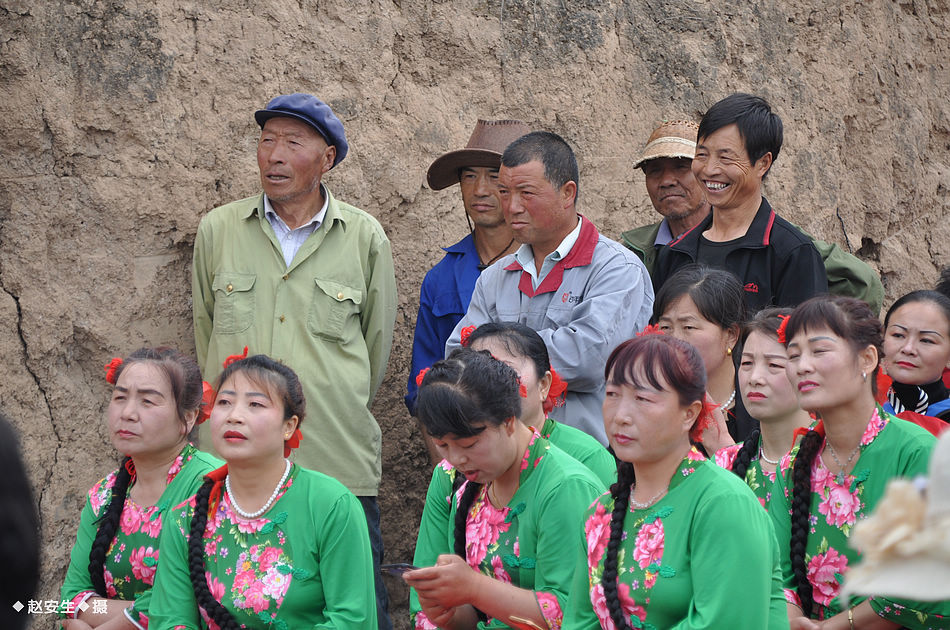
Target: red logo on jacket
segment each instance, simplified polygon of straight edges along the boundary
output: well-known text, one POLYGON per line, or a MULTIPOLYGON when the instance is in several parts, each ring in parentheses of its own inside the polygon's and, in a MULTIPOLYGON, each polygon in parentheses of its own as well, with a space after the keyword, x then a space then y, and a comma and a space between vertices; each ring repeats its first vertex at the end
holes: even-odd
POLYGON ((745 292, 754 293, 758 293, 759 290, 757 285, 753 282, 748 282, 750 283, 745 284, 743 288, 745 292))

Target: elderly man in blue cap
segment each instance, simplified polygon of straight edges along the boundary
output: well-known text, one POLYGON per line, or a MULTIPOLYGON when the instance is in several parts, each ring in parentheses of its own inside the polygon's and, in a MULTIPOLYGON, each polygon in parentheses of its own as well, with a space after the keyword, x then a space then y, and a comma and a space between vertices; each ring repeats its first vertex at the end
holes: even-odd
MULTIPOLYGON (((377 496, 381 474, 381 431, 369 408, 383 379, 391 348, 396 308, 396 290, 390 242, 377 220, 362 210, 335 199, 321 178, 345 158, 348 148, 342 124, 327 105, 310 94, 279 95, 254 115, 262 130, 256 151, 263 193, 216 208, 201 220, 195 242, 192 289, 197 356, 206 380, 216 379, 226 358, 248 349, 251 354, 267 354, 285 363, 298 373, 306 399, 307 421, 295 457, 297 464, 326 473, 346 485, 360 500, 366 513, 376 567, 383 557, 377 496)), ((239 497, 241 505, 254 510, 267 499, 283 471, 261 471, 261 497, 239 497)), ((387 612, 387 594, 376 570, 379 628, 392 628, 387 612)), ((207 428, 202 433, 202 446, 211 446, 207 428)))

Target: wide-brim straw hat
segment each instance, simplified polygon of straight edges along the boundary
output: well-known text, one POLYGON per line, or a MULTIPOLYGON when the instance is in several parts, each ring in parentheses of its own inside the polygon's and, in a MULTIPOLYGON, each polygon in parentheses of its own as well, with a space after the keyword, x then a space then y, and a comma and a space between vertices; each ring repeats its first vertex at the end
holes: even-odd
POLYGON ((517 120, 483 120, 479 119, 465 148, 447 153, 436 159, 430 166, 427 173, 428 185, 434 190, 441 190, 459 182, 459 169, 466 167, 478 167, 499 168, 502 154, 510 143, 532 131, 524 122, 517 120))
POLYGON ((647 143, 639 160, 634 164, 634 168, 639 168, 647 161, 660 158, 686 158, 692 160, 695 154, 698 128, 698 124, 687 120, 676 120, 665 122, 655 129, 649 138, 647 143))
POLYGON ((903 598, 921 601, 940 601, 950 599, 950 430, 942 434, 932 453, 924 498, 918 483, 907 480, 892 480, 872 515, 856 524, 850 539, 851 544, 862 552, 861 562, 846 572, 842 595, 856 594, 903 598))

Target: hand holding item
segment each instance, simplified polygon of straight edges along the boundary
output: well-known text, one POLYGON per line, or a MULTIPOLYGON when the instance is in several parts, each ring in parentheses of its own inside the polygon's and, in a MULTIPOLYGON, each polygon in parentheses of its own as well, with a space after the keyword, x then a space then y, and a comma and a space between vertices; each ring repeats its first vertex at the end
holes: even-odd
POLYGON ((475 598, 476 582, 479 575, 459 556, 452 554, 442 554, 438 558, 436 565, 404 573, 403 578, 410 587, 415 588, 424 607, 427 602, 432 606, 448 609, 471 602, 475 598))

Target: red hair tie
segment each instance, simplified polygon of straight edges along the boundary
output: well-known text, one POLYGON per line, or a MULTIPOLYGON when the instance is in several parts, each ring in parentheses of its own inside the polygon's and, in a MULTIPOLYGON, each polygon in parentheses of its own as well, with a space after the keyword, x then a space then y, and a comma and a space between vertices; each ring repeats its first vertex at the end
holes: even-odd
POLYGON ((567 384, 552 367, 550 371, 552 377, 552 381, 546 398, 543 404, 543 410, 545 414, 550 413, 555 407, 559 407, 565 405, 564 396, 567 389, 567 384))
POLYGON ((136 471, 135 466, 133 461, 130 456, 126 461, 124 465, 126 470, 130 476, 130 482, 136 478, 136 471))
POLYGON ((248 355, 248 346, 244 346, 243 354, 239 355, 231 355, 226 358, 223 363, 223 367, 226 368, 235 362, 245 359, 248 355))
POLYGON ((427 367, 420 370, 416 377, 415 381, 417 386, 421 386, 423 381, 426 374, 430 369, 430 367, 427 367))
POLYGON ((475 325, 471 325, 461 329, 460 334, 460 342, 461 346, 466 347, 468 346, 469 338, 471 334, 475 331, 476 327, 475 325))
POLYGON ((228 465, 226 464, 221 467, 205 475, 205 479, 211 479, 214 483, 209 495, 208 508, 208 517, 212 519, 218 505, 224 486, 224 480, 228 473, 228 465))
POLYGON ((640 337, 645 335, 654 334, 665 334, 660 328, 658 324, 652 324, 647 326, 640 332, 636 333, 636 337, 640 337))
POLYGON ((123 362, 122 358, 118 357, 114 357, 104 368, 106 373, 106 381, 114 386, 117 381, 117 372, 123 362))
POLYGON ((525 385, 521 382, 519 377, 518 381, 519 383, 519 396, 526 399, 528 396, 527 391, 525 385))
POLYGON ((778 339, 778 342, 783 344, 787 343, 786 336, 786 329, 790 316, 788 315, 777 315, 783 321, 778 327, 776 331, 778 339))
POLYGON ((216 397, 216 393, 212 387, 208 382, 204 381, 202 383, 203 392, 202 399, 200 404, 196 424, 201 424, 210 418, 212 408, 216 397))
POLYGON ((291 436, 285 441, 284 450, 284 457, 289 457, 291 450, 298 448, 300 444, 302 437, 302 433, 298 427, 291 436))

